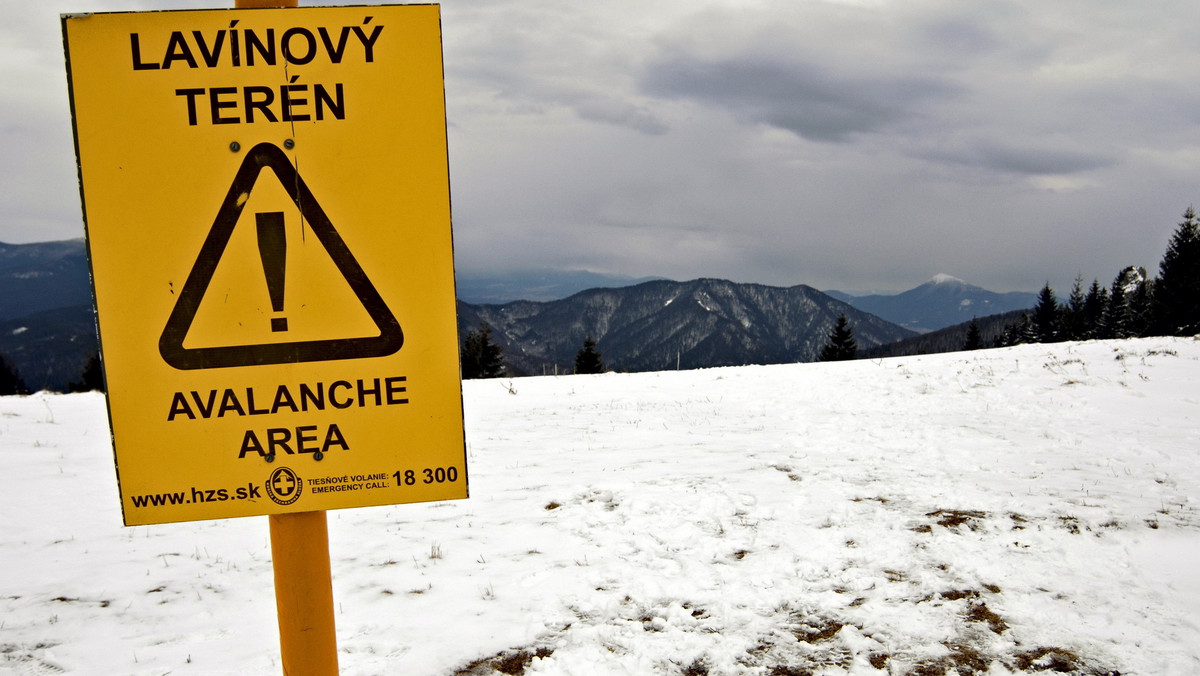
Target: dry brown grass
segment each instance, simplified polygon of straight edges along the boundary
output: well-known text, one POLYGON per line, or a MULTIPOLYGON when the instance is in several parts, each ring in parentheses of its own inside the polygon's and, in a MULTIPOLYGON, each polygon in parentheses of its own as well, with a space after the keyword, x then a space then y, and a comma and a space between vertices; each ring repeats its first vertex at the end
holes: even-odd
POLYGON ((976 530, 978 526, 977 522, 989 516, 986 512, 973 510, 937 510, 926 514, 927 517, 936 518, 937 525, 949 528, 954 528, 965 525, 971 530, 976 530))
POLYGON ((985 623, 993 633, 1000 634, 1008 629, 1007 623, 998 615, 989 609, 986 604, 981 602, 977 604, 973 604, 967 614, 966 619, 971 622, 985 623))
POLYGON ((1022 671, 1051 671, 1061 673, 1078 672, 1081 668, 1081 660, 1074 652, 1060 648, 1039 647, 1035 649, 1017 654, 1015 658, 1015 666, 1022 671))
POLYGON ((532 652, 525 650, 507 651, 493 656, 477 660, 453 672, 453 676, 483 676, 495 672, 512 676, 522 676, 534 657, 545 658, 552 654, 553 650, 547 647, 540 647, 532 652))

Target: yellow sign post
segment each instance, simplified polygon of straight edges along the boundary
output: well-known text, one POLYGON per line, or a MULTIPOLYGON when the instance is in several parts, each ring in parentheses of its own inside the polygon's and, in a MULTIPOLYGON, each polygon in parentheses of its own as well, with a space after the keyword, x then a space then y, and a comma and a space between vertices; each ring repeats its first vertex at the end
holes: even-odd
POLYGON ((437 6, 380 6, 114 13, 65 17, 64 23, 88 242, 124 519, 129 525, 459 498, 467 496, 456 326, 439 16, 437 6))
POLYGON ((325 515, 327 509, 461 498, 467 495, 455 309, 439 11, 437 5, 295 8, 295 0, 237 0, 238 9, 72 15, 62 21, 86 228, 124 522, 129 525, 270 514, 284 673, 332 674, 337 672, 325 515))

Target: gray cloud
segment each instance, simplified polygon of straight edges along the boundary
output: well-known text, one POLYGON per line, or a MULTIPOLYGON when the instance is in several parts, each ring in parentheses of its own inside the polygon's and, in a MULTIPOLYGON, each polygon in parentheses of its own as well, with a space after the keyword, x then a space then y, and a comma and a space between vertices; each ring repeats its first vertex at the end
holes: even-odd
POLYGON ((581 118, 627 127, 644 133, 654 135, 666 133, 668 126, 647 107, 620 100, 595 97, 584 97, 573 106, 581 118))
POLYGON ((1002 140, 982 139, 953 150, 919 151, 915 154, 931 161, 953 163, 998 172, 1032 176, 1069 175, 1111 166, 1116 160, 1097 151, 1059 147, 1051 140, 1027 144, 1006 143, 1002 140))
POLYGON ((651 95, 691 99, 704 104, 730 109, 748 122, 769 124, 792 132, 809 140, 846 143, 854 134, 884 131, 896 123, 916 116, 921 106, 932 101, 953 96, 959 87, 934 77, 885 77, 868 74, 839 74, 813 64, 770 62, 756 57, 710 62, 675 55, 652 62, 641 82, 642 89, 651 95))

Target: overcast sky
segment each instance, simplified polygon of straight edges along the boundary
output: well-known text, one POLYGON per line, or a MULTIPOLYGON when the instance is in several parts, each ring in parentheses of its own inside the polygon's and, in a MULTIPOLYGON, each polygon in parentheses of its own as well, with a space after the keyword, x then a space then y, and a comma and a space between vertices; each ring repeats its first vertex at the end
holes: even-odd
MULTIPOLYGON (((942 271, 995 291, 1035 291, 1047 280, 1065 295, 1076 272, 1107 284, 1125 264, 1145 265, 1153 274, 1182 211, 1200 199, 1200 6, 1195 0, 1016 0, 706 1, 445 0, 442 11, 456 261, 460 274, 548 268, 682 279, 709 276, 744 282, 892 292, 914 287, 942 271)), ((0 0, 0 172, 0 241, 16 243, 83 236, 58 13, 231 6, 229 2, 129 0, 0 0)))

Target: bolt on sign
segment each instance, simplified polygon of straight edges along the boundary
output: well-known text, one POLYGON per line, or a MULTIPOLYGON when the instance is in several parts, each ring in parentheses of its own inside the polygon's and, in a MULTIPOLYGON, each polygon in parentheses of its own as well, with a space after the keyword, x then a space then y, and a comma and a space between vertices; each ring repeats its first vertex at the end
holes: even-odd
POLYGON ((87 240, 124 520, 130 525, 464 498, 467 490, 456 323, 439 7, 434 5, 106 13, 62 17, 87 240))

